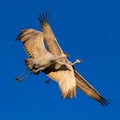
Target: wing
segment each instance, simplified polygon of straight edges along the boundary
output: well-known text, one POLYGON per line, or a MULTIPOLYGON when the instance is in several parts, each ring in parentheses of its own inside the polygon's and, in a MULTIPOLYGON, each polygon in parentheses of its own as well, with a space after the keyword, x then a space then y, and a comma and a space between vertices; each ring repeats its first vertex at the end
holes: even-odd
POLYGON ((76 82, 78 88, 90 97, 96 100, 102 104, 104 106, 105 105, 109 105, 109 102, 100 95, 97 91, 98 90, 94 90, 96 89, 90 85, 76 70, 75 72, 75 76, 76 80, 77 84, 76 82))
POLYGON ((30 29, 25 29, 24 31, 23 29, 17 37, 17 40, 21 40, 23 43, 25 50, 29 56, 29 57, 33 59, 36 58, 40 57, 40 56, 44 55, 44 54, 46 51, 45 46, 44 48, 43 34, 40 32, 36 30, 30 29))
POLYGON ((42 16, 41 14, 39 18, 38 18, 42 27, 42 30, 44 34, 45 43, 48 50, 48 51, 52 53, 55 57, 58 56, 63 52, 58 43, 52 30, 48 22, 48 13, 44 14, 44 12, 42 16))
POLYGON ((61 66, 61 65, 57 63, 53 65, 44 70, 43 72, 46 73, 47 76, 56 81, 59 85, 62 95, 63 98, 73 98, 71 97, 76 96, 76 82, 75 80, 73 68, 72 69, 71 65, 68 64, 64 65, 61 66))

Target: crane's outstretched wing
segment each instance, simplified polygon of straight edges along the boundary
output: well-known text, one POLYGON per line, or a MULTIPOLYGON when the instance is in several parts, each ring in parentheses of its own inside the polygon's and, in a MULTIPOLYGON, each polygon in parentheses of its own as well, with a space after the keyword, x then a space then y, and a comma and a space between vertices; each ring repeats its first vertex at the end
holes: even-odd
POLYGON ((96 100, 102 104, 104 106, 105 105, 109 105, 109 102, 98 93, 96 89, 95 91, 95 88, 92 87, 79 73, 75 70, 74 71, 76 80, 77 84, 76 82, 78 88, 90 97, 96 100))
POLYGON ((23 29, 17 37, 16 40, 19 40, 23 42, 23 47, 24 45, 25 50, 27 53, 29 57, 28 59, 25 59, 25 63, 28 69, 32 71, 33 73, 37 74, 40 72, 35 70, 37 69, 33 69, 33 65, 31 64, 35 61, 34 60, 42 56, 44 56, 44 55, 47 51, 44 46, 43 33, 33 29, 24 29, 24 31, 23 29))
POLYGON ((63 52, 58 43, 52 30, 48 22, 48 13, 44 14, 39 16, 41 17, 38 18, 41 24, 43 33, 44 35, 45 43, 48 50, 49 51, 56 57, 57 56, 58 56, 63 52))
MULTIPOLYGON (((48 14, 46 13, 47 14, 40 15, 39 21, 40 21, 42 28, 42 32, 43 30, 44 37, 46 44, 47 47, 49 52, 50 52, 54 55, 57 56, 61 54, 62 52, 62 50, 59 45, 55 37, 54 33, 53 33, 51 28, 48 22, 48 14)), ((74 73, 76 81, 76 86, 86 94, 92 98, 96 100, 102 104, 103 105, 108 105, 108 101, 103 98, 95 89, 96 88, 94 88, 87 82, 86 81, 79 73, 78 75, 78 72, 74 70, 74 73)), ((70 63, 67 59, 63 58, 62 57, 61 62, 63 62, 68 64, 70 63)))
POLYGON ((29 56, 29 57, 33 59, 36 58, 41 57, 39 56, 45 55, 43 54, 47 51, 46 50, 44 46, 43 33, 33 29, 24 29, 24 31, 23 29, 17 37, 17 40, 21 40, 23 43, 25 50, 29 56))

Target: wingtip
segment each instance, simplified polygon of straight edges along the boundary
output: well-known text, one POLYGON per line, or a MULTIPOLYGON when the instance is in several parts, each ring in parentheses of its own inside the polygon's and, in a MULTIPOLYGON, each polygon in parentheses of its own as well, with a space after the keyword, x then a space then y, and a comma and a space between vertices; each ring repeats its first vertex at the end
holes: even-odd
POLYGON ((27 30, 28 29, 23 29, 25 30, 21 30, 19 34, 17 36, 15 40, 16 42, 17 40, 20 41, 21 40, 24 34, 27 30))
POLYGON ((101 100, 98 101, 103 107, 108 106, 112 103, 108 100, 102 97, 101 96, 101 100))
POLYGON ((21 34, 19 33, 16 38, 15 41, 21 40, 20 39, 21 34))
POLYGON ((46 12, 41 13, 39 17, 38 16, 38 20, 39 20, 41 24, 48 23, 48 19, 49 15, 47 10, 46 12))

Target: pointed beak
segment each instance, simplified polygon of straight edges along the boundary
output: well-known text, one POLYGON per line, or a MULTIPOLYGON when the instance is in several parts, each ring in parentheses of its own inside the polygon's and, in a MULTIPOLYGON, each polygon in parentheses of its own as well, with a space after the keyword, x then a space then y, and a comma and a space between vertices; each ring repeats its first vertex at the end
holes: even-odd
POLYGON ((82 61, 79 57, 77 60, 79 62, 83 62, 83 59, 82 61))

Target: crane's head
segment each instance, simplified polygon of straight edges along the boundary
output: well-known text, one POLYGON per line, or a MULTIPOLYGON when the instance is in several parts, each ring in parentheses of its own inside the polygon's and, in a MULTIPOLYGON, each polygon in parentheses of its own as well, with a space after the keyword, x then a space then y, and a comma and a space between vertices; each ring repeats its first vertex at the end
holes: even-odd
POLYGON ((66 57, 70 57, 70 55, 65 52, 63 52, 63 55, 66 57))
POLYGON ((76 63, 82 62, 82 61, 79 57, 76 61, 76 63))
POLYGON ((72 67, 73 66, 76 64, 81 62, 82 61, 79 57, 77 60, 76 58, 76 61, 72 63, 72 67))

